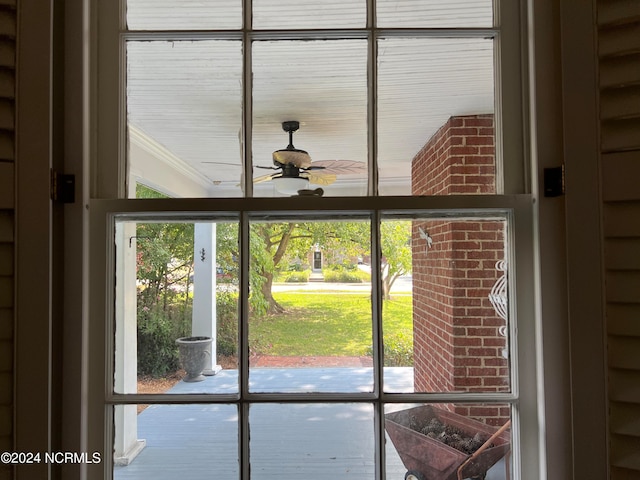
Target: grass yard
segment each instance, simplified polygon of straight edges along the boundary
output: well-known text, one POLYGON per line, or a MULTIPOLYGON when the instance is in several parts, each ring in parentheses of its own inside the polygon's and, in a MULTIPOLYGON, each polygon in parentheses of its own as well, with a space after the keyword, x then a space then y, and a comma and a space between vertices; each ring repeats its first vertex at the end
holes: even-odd
MULTIPOLYGON (((256 354, 286 356, 361 356, 370 354, 372 335, 370 295, 340 292, 283 292, 274 295, 277 301, 286 308, 287 312, 282 314, 251 318, 249 330, 250 350, 256 354)), ((385 301, 383 307, 383 325, 385 332, 385 338, 402 338, 412 340, 412 306, 411 295, 396 297, 389 301, 385 301)))

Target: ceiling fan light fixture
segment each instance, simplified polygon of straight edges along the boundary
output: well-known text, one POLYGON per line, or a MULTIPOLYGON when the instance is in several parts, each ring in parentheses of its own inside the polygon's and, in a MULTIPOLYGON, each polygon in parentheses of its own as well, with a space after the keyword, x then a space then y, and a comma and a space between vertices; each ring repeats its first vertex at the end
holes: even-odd
POLYGON ((296 195, 298 192, 298 190, 307 189, 309 185, 308 179, 300 177, 277 177, 272 180, 274 183, 276 190, 281 193, 291 195, 296 195))

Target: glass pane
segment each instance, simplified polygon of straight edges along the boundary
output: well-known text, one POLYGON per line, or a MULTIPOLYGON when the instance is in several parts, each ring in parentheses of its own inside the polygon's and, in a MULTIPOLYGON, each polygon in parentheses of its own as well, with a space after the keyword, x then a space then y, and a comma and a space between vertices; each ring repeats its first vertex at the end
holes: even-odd
POLYGON ((386 219, 381 223, 382 258, 384 357, 384 390, 390 392, 510 392, 508 336, 507 245, 507 223, 503 218, 439 219, 417 218, 413 220, 386 219))
POLYGON ((173 478, 235 480, 239 479, 238 428, 238 414, 236 405, 206 405, 183 404, 179 405, 120 405, 114 407, 114 480, 129 480, 173 478))
POLYGON ((388 38, 379 41, 378 56, 378 147, 379 191, 381 195, 420 195, 487 194, 496 192, 494 115, 493 41, 489 39, 416 38, 412 39, 388 38))
POLYGON ((377 21, 379 27, 427 28, 464 27, 489 27, 493 26, 492 0, 377 0, 377 21))
POLYGON ((375 476, 374 449, 374 421, 373 406, 369 404, 260 404, 250 406, 250 450, 251 480, 309 478, 338 479, 353 478, 374 480, 375 476))
POLYGON ((360 40, 339 40, 333 41, 299 41, 255 42, 253 52, 253 135, 254 195, 259 197, 295 195, 299 189, 323 188, 325 196, 350 196, 365 195, 367 188, 367 43, 360 40), (299 128, 293 135, 293 147, 306 152, 291 156, 286 152, 289 141, 284 121, 299 121, 299 128), (282 167, 283 163, 295 169, 279 168, 272 171, 258 167, 282 167), (274 151, 285 150, 276 154, 282 163, 273 162, 274 151), (311 165, 315 170, 304 170, 311 165), (297 167, 305 167, 300 172, 297 167))
POLYGON ((237 355, 238 347, 238 270, 237 262, 238 222, 150 223, 123 221, 116 224, 115 239, 117 255, 116 276, 116 329, 114 390, 118 393, 234 393, 238 391, 237 355))
POLYGON ((431 479, 445 479, 466 478, 492 480, 502 480, 514 478, 510 463, 511 429, 511 407, 507 404, 450 404, 416 405, 389 404, 385 406, 386 454, 386 478, 404 478, 431 479))
POLYGON ((172 197, 242 197, 241 181, 242 149, 241 141, 242 121, 242 42, 222 41, 152 41, 127 43, 127 94, 128 164, 131 177, 130 184, 138 181, 153 186, 172 197))
POLYGON ((218 29, 237 29, 242 27, 242 0, 208 1, 197 0, 127 0, 127 14, 126 18, 128 28, 132 30, 195 30, 218 29))
POLYGON ((367 264, 370 257, 370 225, 368 221, 354 221, 268 223, 255 220, 251 225, 251 284, 249 334, 250 364, 250 389, 254 392, 368 392, 373 389, 371 298, 370 269, 367 264))
POLYGON ((296 29, 319 28, 353 28, 364 27, 366 23, 366 0, 346 0, 342 1, 336 0, 280 0, 276 1, 268 0, 253 0, 253 24, 256 29, 296 29))

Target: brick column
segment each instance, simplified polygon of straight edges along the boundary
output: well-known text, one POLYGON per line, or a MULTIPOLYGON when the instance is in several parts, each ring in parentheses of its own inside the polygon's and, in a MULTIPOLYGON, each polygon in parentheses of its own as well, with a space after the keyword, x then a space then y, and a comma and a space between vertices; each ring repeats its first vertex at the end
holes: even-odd
MULTIPOLYGON (((508 362, 501 354, 507 340, 497 330, 506 323, 497 316, 488 298, 491 289, 502 273, 495 269, 496 261, 504 259, 505 226, 503 221, 477 220, 429 221, 414 221, 412 242, 413 248, 414 370, 416 391, 508 391, 508 362), (428 231, 434 245, 428 249, 423 235, 428 231)), ((495 155, 493 115, 476 115, 450 118, 426 144, 412 161, 412 190, 414 195, 495 194, 495 155)), ((489 423, 503 423, 505 412, 493 407, 476 407, 472 413, 467 408, 460 412, 484 418, 489 423)))

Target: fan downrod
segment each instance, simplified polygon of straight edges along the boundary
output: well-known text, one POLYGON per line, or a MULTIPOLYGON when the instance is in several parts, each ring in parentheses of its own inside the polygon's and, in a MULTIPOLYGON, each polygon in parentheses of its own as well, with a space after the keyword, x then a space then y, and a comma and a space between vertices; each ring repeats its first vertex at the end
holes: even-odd
POLYGON ((286 121, 282 123, 282 127, 284 131, 288 132, 289 138, 289 145, 287 146, 287 150, 296 150, 293 144, 293 133, 299 129, 299 121, 286 121))

